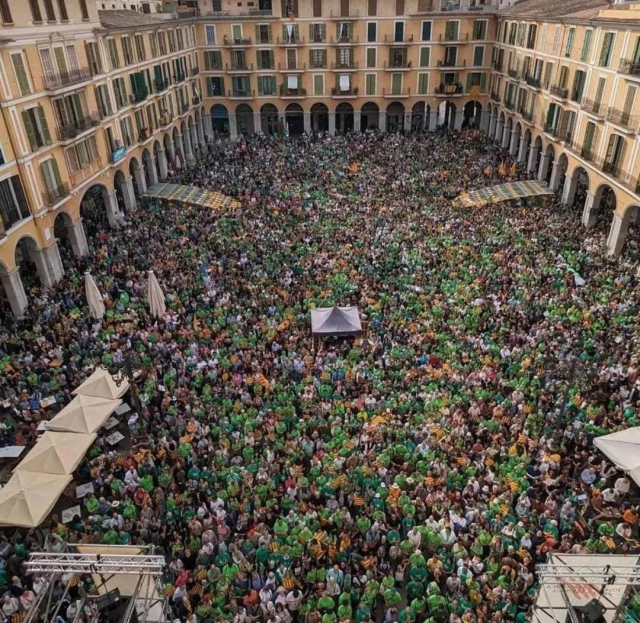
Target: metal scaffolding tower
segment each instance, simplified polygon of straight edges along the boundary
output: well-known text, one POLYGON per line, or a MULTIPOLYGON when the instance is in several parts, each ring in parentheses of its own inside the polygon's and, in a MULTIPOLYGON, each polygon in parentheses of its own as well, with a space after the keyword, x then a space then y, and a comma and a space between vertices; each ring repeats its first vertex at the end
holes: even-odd
POLYGON ((149 554, 129 555, 114 554, 54 553, 32 553, 25 563, 29 574, 37 574, 46 580, 23 623, 31 623, 36 620, 45 623, 54 623, 72 587, 78 583, 73 580, 79 575, 91 575, 99 580, 95 593, 81 595, 76 609, 75 618, 69 623, 78 623, 82 613, 95 606, 100 598, 100 589, 105 593, 108 582, 116 576, 131 576, 132 593, 126 597, 130 601, 119 623, 129 623, 135 613, 140 623, 169 621, 168 602, 157 589, 160 577, 165 566, 165 560, 163 556, 149 554), (155 613, 150 617, 152 609, 155 613))

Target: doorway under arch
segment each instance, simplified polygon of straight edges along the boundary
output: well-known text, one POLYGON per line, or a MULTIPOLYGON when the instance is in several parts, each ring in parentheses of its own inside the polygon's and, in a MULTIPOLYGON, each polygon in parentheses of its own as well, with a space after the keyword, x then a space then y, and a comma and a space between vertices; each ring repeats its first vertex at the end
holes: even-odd
POLYGON ((346 102, 342 102, 337 106, 335 114, 336 118, 336 131, 341 134, 345 134, 354 130, 354 110, 352 105, 346 102))
POLYGON ((462 128, 472 127, 479 128, 481 121, 483 108, 481 103, 475 100, 471 100, 465 104, 463 111, 463 115, 462 128))
POLYGON ((223 104, 216 104, 211 107, 210 111, 211 115, 212 129, 215 134, 224 137, 229 137, 230 133, 229 122, 229 115, 228 110, 223 104))
POLYGON ((249 136, 253 135, 255 132, 253 110, 249 105, 244 103, 237 106, 236 111, 236 118, 238 135, 249 136))
POLYGON ((296 103, 290 103, 285 110, 285 120, 289 136, 300 136, 304 134, 304 112, 301 106, 296 103))
POLYGON ((261 130, 264 135, 276 136, 278 133, 278 110, 276 106, 272 104, 266 104, 262 106, 260 111, 261 115, 261 130))
POLYGON ((313 133, 328 132, 329 128, 329 109, 325 104, 317 103, 311 107, 311 128, 313 133))
POLYGON ((430 106, 425 102, 418 102, 412 107, 411 128, 411 132, 419 132, 428 129, 428 122, 430 114, 430 106))
POLYGON ((379 128, 379 113, 380 111, 378 105, 372 102, 367 102, 362 106, 361 113, 361 131, 371 130, 379 128))
POLYGON ((399 102, 392 102, 387 108, 387 132, 402 132, 404 129, 404 122, 405 108, 403 104, 399 102))
POLYGON ((451 129, 454 129, 457 109, 456 104, 448 100, 441 103, 438 109, 438 127, 443 127, 451 129))

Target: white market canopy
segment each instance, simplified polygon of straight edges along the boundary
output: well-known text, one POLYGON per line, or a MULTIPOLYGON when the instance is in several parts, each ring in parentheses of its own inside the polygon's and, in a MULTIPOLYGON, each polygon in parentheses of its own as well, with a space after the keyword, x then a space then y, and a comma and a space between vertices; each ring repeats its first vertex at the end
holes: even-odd
POLYGON ((0 492, 0 525, 32 528, 41 525, 72 478, 68 475, 56 475, 23 471, 17 471, 0 492))
POLYGON ((123 378, 119 387, 113 379, 108 371, 99 367, 95 372, 78 387, 73 391, 73 395, 84 395, 113 400, 121 398, 129 389, 129 382, 123 378))
POLYGON ((640 486, 640 426, 616 432, 611 434, 596 438, 594 441, 594 445, 621 470, 628 472, 629 476, 640 486))
POLYGON ((54 431, 89 434, 97 432, 122 403, 121 399, 114 400, 86 395, 78 395, 50 421, 46 422, 45 429, 54 431))
POLYGON ((360 335, 362 332, 362 326, 357 307, 341 307, 336 306, 329 308, 320 308, 311 310, 311 316, 312 334, 320 336, 329 336, 360 335))
POLYGON ((60 475, 69 475, 74 472, 98 435, 94 434, 86 434, 55 432, 47 431, 39 439, 32 449, 16 468, 15 472, 29 472, 60 475))

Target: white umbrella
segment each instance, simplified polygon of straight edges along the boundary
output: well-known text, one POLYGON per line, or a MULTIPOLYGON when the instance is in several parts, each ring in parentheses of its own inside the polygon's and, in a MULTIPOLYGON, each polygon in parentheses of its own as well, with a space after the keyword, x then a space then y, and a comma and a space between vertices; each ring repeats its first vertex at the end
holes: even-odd
POLYGON ((148 301, 151 315, 157 318, 160 318, 164 316, 166 312, 166 307, 164 295, 155 275, 153 271, 149 271, 148 290, 148 301))
POLYGON ((92 276, 89 272, 85 272, 85 291, 91 317, 98 319, 102 319, 105 312, 105 308, 101 294, 92 276))

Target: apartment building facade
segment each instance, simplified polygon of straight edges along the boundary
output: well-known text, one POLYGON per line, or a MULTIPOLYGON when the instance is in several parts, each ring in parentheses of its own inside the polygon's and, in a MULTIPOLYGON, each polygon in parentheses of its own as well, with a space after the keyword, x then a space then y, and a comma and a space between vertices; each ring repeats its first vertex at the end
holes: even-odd
POLYGON ((629 227, 639 221, 640 168, 638 161, 640 106, 638 91, 640 84, 640 4, 626 3, 610 6, 606 1, 586 0, 577 12, 566 12, 562 3, 545 0, 528 0, 498 13, 491 77, 488 132, 514 157, 561 195, 563 203, 581 210, 584 227, 609 226, 608 251, 616 257, 623 248, 629 227))
POLYGON ((638 193, 636 84, 640 79, 640 12, 634 4, 610 8, 601 0, 585 0, 584 13, 568 17, 554 0, 525 0, 498 13, 489 0, 199 0, 189 13, 196 17, 174 19, 132 11, 98 11, 94 0, 29 0, 24 3, 0 0, 0 304, 19 316, 28 305, 30 283, 54 284, 64 273, 65 254, 84 255, 97 226, 116 226, 125 213, 134 209, 145 188, 193 160, 211 141, 260 133, 297 135, 305 132, 414 131, 478 126, 561 194, 565 204, 581 204, 585 226, 592 226, 605 211, 612 219, 609 249, 612 255, 620 253, 628 227, 637 217, 638 193))

